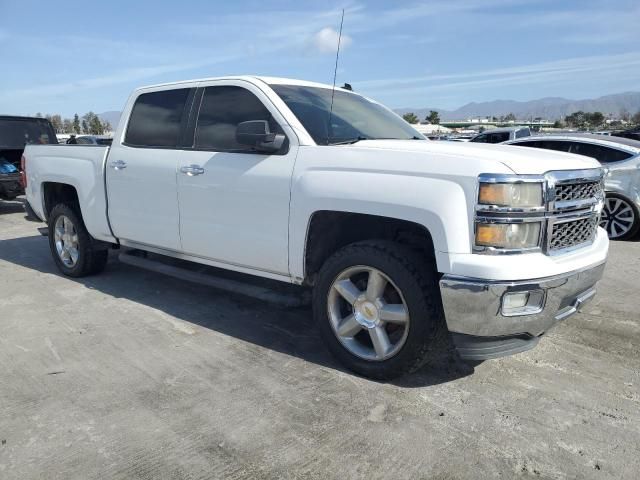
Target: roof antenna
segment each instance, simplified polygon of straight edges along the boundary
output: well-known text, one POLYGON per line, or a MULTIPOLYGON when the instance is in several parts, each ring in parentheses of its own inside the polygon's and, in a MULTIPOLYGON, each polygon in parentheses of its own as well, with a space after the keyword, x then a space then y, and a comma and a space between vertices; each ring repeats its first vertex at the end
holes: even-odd
POLYGON ((334 71, 332 92, 330 110, 328 126, 327 133, 327 146, 329 143, 330 135, 330 131, 332 128, 331 124, 332 120, 332 111, 334 99, 337 70, 341 40, 343 26, 344 16, 344 7, 342 10, 341 22, 340 25, 338 41, 334 71))

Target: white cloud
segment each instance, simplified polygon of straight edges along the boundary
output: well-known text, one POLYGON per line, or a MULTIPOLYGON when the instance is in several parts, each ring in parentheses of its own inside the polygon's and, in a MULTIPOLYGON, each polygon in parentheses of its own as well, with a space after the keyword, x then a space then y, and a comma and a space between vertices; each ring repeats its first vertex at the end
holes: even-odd
MULTIPOLYGON (((339 40, 339 33, 331 27, 324 27, 313 36, 312 43, 315 49, 321 53, 335 53, 337 49, 339 40)), ((340 48, 342 49, 348 47, 352 42, 352 38, 343 33, 342 37, 340 40, 340 48)))

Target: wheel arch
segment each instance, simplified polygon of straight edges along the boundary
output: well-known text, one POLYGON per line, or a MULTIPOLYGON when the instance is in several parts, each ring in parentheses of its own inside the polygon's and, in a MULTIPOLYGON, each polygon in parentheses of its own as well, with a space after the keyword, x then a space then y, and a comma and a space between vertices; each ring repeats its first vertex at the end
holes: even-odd
POLYGON ((78 191, 75 186, 67 183, 46 181, 41 184, 42 200, 45 220, 48 220, 52 210, 58 203, 64 203, 74 208, 82 218, 82 214, 78 191))
POLYGON ((389 240, 408 246, 420 253, 426 260, 436 264, 436 251, 432 234, 426 226, 410 220, 362 213, 332 210, 320 210, 313 213, 308 221, 304 245, 303 266, 303 276, 305 284, 314 285, 315 277, 324 262, 327 258, 340 249, 350 244, 366 240, 389 240))

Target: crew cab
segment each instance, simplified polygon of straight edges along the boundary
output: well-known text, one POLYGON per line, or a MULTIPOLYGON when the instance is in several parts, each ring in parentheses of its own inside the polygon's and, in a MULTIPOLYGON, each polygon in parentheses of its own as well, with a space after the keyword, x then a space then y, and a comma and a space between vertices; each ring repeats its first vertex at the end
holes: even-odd
POLYGON ((58 144, 53 127, 49 121, 43 118, 33 117, 7 116, 0 116, 0 199, 11 200, 24 193, 23 184, 21 177, 21 158, 25 145, 32 144, 58 144))
POLYGON ((430 142, 385 106, 356 93, 322 84, 286 79, 244 76, 188 81, 141 88, 133 92, 125 106, 111 146, 26 146, 27 200, 39 218, 48 223, 51 255, 62 273, 78 277, 104 270, 109 248, 128 247, 313 288, 313 313, 320 332, 330 351, 349 368, 363 375, 385 380, 416 369, 443 350, 437 348, 450 334, 462 358, 481 360, 531 349, 550 328, 579 310, 593 296, 607 258, 608 236, 598 225, 603 203, 603 172, 596 160, 572 154, 496 145, 430 142))

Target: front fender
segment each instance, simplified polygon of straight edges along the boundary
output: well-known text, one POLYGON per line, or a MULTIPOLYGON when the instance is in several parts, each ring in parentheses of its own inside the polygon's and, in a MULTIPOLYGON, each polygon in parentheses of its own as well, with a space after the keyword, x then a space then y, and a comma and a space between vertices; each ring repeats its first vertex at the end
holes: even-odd
POLYGON ((464 186, 452 179, 402 175, 392 172, 337 171, 326 169, 314 169, 307 171, 295 181, 292 190, 290 230, 290 269, 293 277, 302 278, 304 274, 304 256, 306 236, 311 218, 315 212, 323 210, 367 214, 409 221, 424 226, 431 234, 439 267, 447 265, 446 252, 470 253, 471 224, 469 218, 469 206, 472 202, 464 192, 475 190, 475 179, 457 179, 470 183, 464 186))

